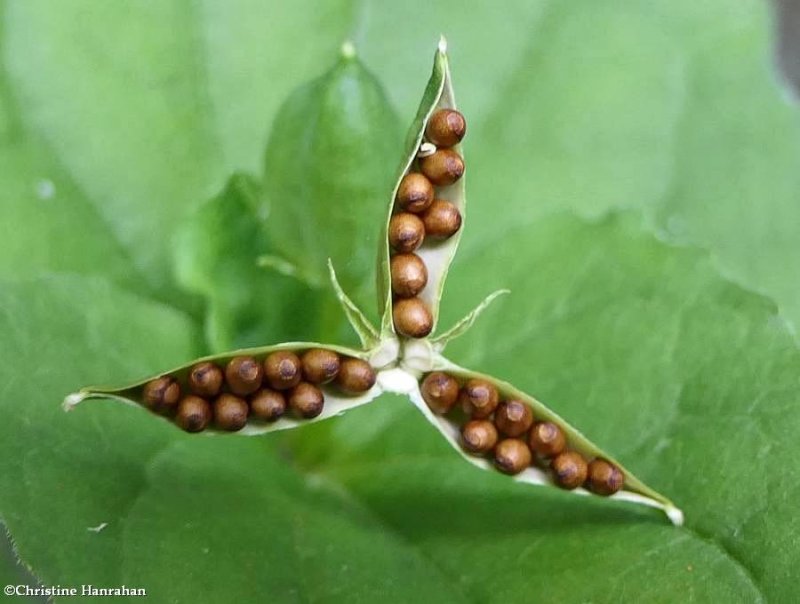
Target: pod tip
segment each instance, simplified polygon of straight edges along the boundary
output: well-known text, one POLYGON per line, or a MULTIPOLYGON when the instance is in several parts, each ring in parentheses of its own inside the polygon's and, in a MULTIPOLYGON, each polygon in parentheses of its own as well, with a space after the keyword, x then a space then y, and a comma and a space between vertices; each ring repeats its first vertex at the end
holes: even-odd
POLYGON ((444 53, 448 52, 447 51, 447 41, 444 35, 440 35, 440 39, 438 44, 438 48, 439 52, 444 53))
POLYGON ((355 58, 356 54, 356 50, 355 46, 351 40, 345 40, 342 45, 340 50, 341 54, 344 59, 351 59, 355 58))
POLYGON ((672 506, 667 506, 664 510, 669 519, 674 525, 679 527, 684 525, 684 516, 683 512, 679 508, 672 506))
POLYGON ((83 401, 88 395, 88 393, 84 391, 79 391, 81 392, 71 393, 65 397, 62 403, 62 407, 64 411, 71 411, 75 406, 83 401))

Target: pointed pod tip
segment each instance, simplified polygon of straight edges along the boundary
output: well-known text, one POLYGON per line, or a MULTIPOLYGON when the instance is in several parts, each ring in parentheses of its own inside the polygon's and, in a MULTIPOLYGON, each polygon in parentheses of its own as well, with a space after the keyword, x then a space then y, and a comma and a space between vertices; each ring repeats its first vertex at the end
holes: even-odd
POLYGON ((71 393, 65 397, 62 403, 62 407, 64 411, 70 411, 77 405, 87 398, 90 395, 84 391, 79 391, 81 392, 71 393))
POLYGON ((673 506, 669 506, 664 509, 666 514, 669 519, 674 525, 679 527, 684 525, 684 516, 683 512, 678 508, 673 506))
POLYGON ((341 55, 343 59, 349 60, 355 58, 357 54, 356 49, 354 43, 350 40, 345 40, 342 44, 340 50, 341 55))
POLYGON ((438 45, 438 49, 440 53, 445 54, 447 51, 447 40, 443 34, 442 35, 441 33, 440 38, 438 45))

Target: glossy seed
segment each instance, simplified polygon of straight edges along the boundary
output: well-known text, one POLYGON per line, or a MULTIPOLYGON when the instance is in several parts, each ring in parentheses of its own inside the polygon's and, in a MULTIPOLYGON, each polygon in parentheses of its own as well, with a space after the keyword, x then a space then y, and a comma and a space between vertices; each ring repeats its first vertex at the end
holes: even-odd
POLYGON ((325 384, 331 382, 338 375, 340 367, 340 359, 338 354, 334 351, 323 349, 311 349, 303 354, 301 359, 302 371, 305 380, 313 384, 325 384))
POLYGON ((458 399, 459 391, 459 385, 457 380, 453 377, 443 372, 436 371, 428 374, 422 382, 420 389, 423 398, 431 410, 440 415, 445 414, 452 408, 458 399))
POLYGON ((395 301, 393 307, 393 320, 396 331, 405 337, 420 338, 427 336, 431 331, 433 327, 433 318, 429 308, 425 302, 418 298, 414 298, 400 299, 395 301))
POLYGON ((523 435, 531 426, 533 422, 533 416, 531 408, 524 402, 516 400, 509 400, 498 405, 495 415, 495 422, 500 432, 509 437, 518 437, 523 435))
POLYGON ((449 238, 460 229, 462 222, 461 214, 456 205, 448 201, 444 200, 436 199, 422 216, 422 220, 426 236, 433 238, 449 238))
MULTIPOLYGON (((458 153, 450 149, 439 149, 431 155, 420 159, 420 168, 425 177, 432 183, 437 186, 446 186, 452 184, 461 178, 465 169, 463 160, 458 153)), ((430 206, 430 201, 425 207, 430 206)))
POLYGON ((377 378, 374 370, 366 361, 354 358, 344 358, 341 362, 340 370, 335 382, 342 391, 347 394, 359 394, 367 391, 373 387, 377 378))
POLYGON ((246 425, 249 409, 246 401, 239 397, 226 393, 219 396, 214 402, 213 409, 214 423, 220 428, 227 431, 238 431, 246 425))
POLYGON ((267 356, 264 362, 265 378, 270 387, 277 390, 286 390, 295 386, 299 383, 302 377, 302 365, 300 360, 297 355, 290 351, 279 351, 271 353, 267 356))
POLYGON ((466 133, 466 122, 464 116, 458 111, 451 109, 441 109, 432 115, 426 128, 426 137, 430 142, 439 147, 451 147, 457 144, 462 140, 466 133))
POLYGON ((432 183, 423 174, 412 172, 404 176, 399 186, 397 196, 397 202, 401 209, 414 213, 420 213, 427 209, 433 201, 434 197, 434 189, 432 183))
POLYGON ((181 392, 179 384, 172 378, 168 376, 163 376, 150 381, 146 384, 143 390, 143 401, 148 408, 159 413, 168 413, 175 408, 180 398, 181 392))
POLYGON ((224 378, 222 370, 216 365, 210 362, 202 362, 193 366, 190 371, 188 379, 189 386, 192 392, 201 397, 215 397, 219 392, 223 383, 224 378))
POLYGON ((474 418, 485 418, 490 416, 495 410, 499 401, 499 395, 497 390, 492 384, 485 380, 479 379, 471 379, 466 382, 460 394, 460 399, 464 412, 474 418))
POLYGON ((425 235, 425 227, 422 219, 416 215, 408 212, 401 212, 394 215, 391 219, 388 232, 389 242, 392 247, 399 252, 411 252, 417 249, 423 242, 425 235))
POLYGON ((211 405, 204 399, 194 395, 190 395, 185 397, 179 402, 175 418, 176 424, 187 432, 199 432, 205 429, 211 421, 212 415, 211 405))
POLYGON ((465 424, 462 430, 462 445, 464 449, 473 454, 481 454, 489 452, 495 447, 498 439, 498 434, 493 422, 486 420, 473 420, 465 424))
POLYGON ((427 283, 428 276, 427 269, 424 262, 418 255, 411 253, 403 253, 392 256, 390 266, 392 290, 397 297, 408 298, 415 296, 421 292, 427 283))
POLYGON ((553 457, 559 455, 564 449, 566 445, 566 440, 563 431, 555 424, 551 422, 537 422, 532 428, 529 437, 529 445, 534 452, 544 457, 553 457))
POLYGON ((250 402, 250 408, 252 415, 259 419, 270 422, 278 419, 284 415, 287 406, 285 397, 282 392, 266 388, 256 393, 250 402))
POLYGON ((260 363, 250 356, 240 356, 232 359, 227 365, 225 369, 225 377, 228 388, 235 394, 241 396, 245 396, 254 392, 261 386, 263 375, 263 371, 260 363))
POLYGON ((308 419, 316 417, 322 413, 324 405, 324 396, 321 390, 312 384, 305 382, 301 382, 289 391, 288 400, 289 405, 293 412, 296 416, 304 419, 308 419))
POLYGON ((495 448, 495 465, 501 471, 507 474, 517 474, 523 471, 530 465, 532 457, 531 453, 527 445, 521 440, 512 438, 503 440, 498 443, 495 448))
POLYGON ((624 485, 624 476, 618 467, 603 459, 594 459, 588 466, 588 486, 594 493, 605 496, 611 495, 622 489, 624 485))
POLYGON ((570 490, 581 486, 587 478, 588 468, 587 464, 582 455, 574 451, 565 451, 554 458, 551 463, 554 480, 558 486, 570 490))

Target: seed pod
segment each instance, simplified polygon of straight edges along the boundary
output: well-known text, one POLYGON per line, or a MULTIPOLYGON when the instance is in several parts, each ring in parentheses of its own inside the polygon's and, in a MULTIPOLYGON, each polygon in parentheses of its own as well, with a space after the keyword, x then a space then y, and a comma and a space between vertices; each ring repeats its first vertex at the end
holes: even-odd
POLYGON ((215 397, 219 392, 223 383, 224 376, 222 371, 216 364, 209 362, 202 362, 193 366, 189 374, 188 381, 190 389, 197 395, 203 397, 215 397))
POLYGON ((587 478, 588 468, 586 461, 581 454, 574 451, 566 451, 555 457, 551 463, 554 479, 557 485, 565 489, 570 490, 581 486, 587 478))
POLYGON ((359 394, 367 391, 373 387, 376 381, 377 377, 374 370, 366 361, 355 358, 346 358, 341 361, 340 370, 336 380, 337 385, 345 394, 359 394))
POLYGON ((284 415, 286 408, 286 401, 283 393, 275 390, 265 388, 259 391, 250 401, 250 408, 252 415, 259 419, 270 422, 277 420, 284 415))
POLYGON ((404 299, 396 300, 392 310, 395 329, 402 335, 413 338, 421 338, 427 336, 431 331, 433 327, 433 318, 429 309, 425 302, 417 297, 404 299))
POLYGON ((588 486, 594 493, 605 496, 609 496, 621 490, 624 485, 624 475, 616 466, 603 459, 594 459, 588 466, 588 486))
POLYGON ((412 253, 395 254, 391 259, 391 269, 392 291, 398 296, 404 298, 409 298, 417 295, 423 290, 427 282, 428 276, 425 264, 420 257, 412 253))
POLYGON ((397 196, 397 202, 400 207, 408 212, 419 213, 427 209, 431 204, 434 198, 434 190, 431 181, 422 174, 411 172, 404 176, 399 186, 397 196))
POLYGON ((531 426, 533 422, 533 417, 531 408, 524 402, 512 399, 502 403, 498 407, 495 414, 495 422, 499 430, 505 435, 511 437, 517 437, 523 435, 531 426))
MULTIPOLYGON (((420 159, 420 168, 425 177, 432 183, 437 186, 444 186, 451 185, 462 177, 465 168, 463 160, 458 153, 450 149, 439 149, 431 155, 420 159)), ((426 208, 430 205, 430 201, 426 206, 426 208)))
POLYGON ((497 406, 499 401, 499 395, 497 389, 491 384, 485 380, 477 379, 472 379, 467 381, 460 393, 460 399, 464 412, 474 418, 485 418, 490 416, 497 406))
POLYGON ((493 422, 486 420, 473 420, 465 424, 462 430, 462 445, 464 449, 473 454, 481 454, 489 452, 495 447, 498 439, 498 434, 493 422))
POLYGON ((429 141, 438 147, 451 147, 457 144, 462 140, 466 133, 466 122, 463 115, 458 111, 450 109, 442 109, 433 114, 430 119, 426 128, 426 135, 429 141))
POLYGON ((211 405, 204 399, 194 395, 190 395, 185 397, 179 402, 175 419, 176 424, 187 432, 199 432, 205 429, 211 421, 212 415, 211 405))
POLYGON ((458 399, 459 391, 459 385, 456 379, 445 373, 437 371, 431 373, 426 376, 421 385, 421 389, 422 397, 434 413, 442 415, 447 413, 453 406, 458 399))
POLYGON ((531 430, 529 437, 529 447, 536 453, 544 457, 553 457, 559 455, 564 449, 566 445, 566 440, 562 430, 555 424, 551 422, 537 422, 531 430))
POLYGON ((435 199, 431 205, 422 216, 425 235, 432 238, 441 238, 445 239, 450 237, 460 229, 462 222, 461 214, 455 204, 445 200, 435 199))
POLYGON ((495 448, 495 465, 501 471, 507 474, 517 474, 523 471, 530 465, 532 457, 531 453, 527 445, 521 440, 512 438, 503 440, 498 443, 495 448))
POLYGON ((305 382, 301 382, 289 391, 288 399, 289 405, 296 416, 306 419, 317 417, 323 411, 324 401, 324 397, 322 391, 317 387, 312 384, 305 382))
POLYGON ((331 382, 338 375, 340 367, 340 360, 338 354, 330 350, 318 348, 309 350, 303 354, 301 359, 302 371, 305 380, 313 384, 323 384, 331 382))
POLYGON ((279 351, 271 353, 267 356, 264 362, 265 378, 272 389, 281 390, 285 390, 296 386, 300 381, 302 377, 302 365, 300 360, 297 355, 289 351, 279 351))
POLYGON ((147 383, 144 387, 142 396, 146 406, 152 410, 159 413, 167 413, 174 409, 179 400, 181 392, 179 384, 171 377, 167 376, 162 376, 147 383))
POLYGON ((225 371, 226 382, 229 389, 235 394, 241 396, 245 396, 254 392, 261 386, 263 375, 261 364, 256 361, 252 356, 240 356, 232 359, 227 365, 225 371))
POLYGON ((418 248, 423 242, 425 235, 425 227, 422 219, 414 214, 407 212, 401 212, 394 215, 391 219, 388 232, 389 242, 392 247, 399 252, 412 252, 418 248))
POLYGON ((227 431, 237 431, 241 429, 246 425, 249 409, 245 400, 231 394, 224 393, 215 400, 213 407, 214 422, 220 428, 227 431))

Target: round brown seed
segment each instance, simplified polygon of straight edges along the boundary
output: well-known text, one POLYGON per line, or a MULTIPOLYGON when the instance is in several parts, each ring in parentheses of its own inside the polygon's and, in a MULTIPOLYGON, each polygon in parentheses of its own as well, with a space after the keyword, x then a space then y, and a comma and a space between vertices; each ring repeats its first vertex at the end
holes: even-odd
POLYGON ((451 376, 443 372, 436 371, 429 374, 422 380, 421 389, 422 397, 434 413, 441 414, 447 413, 453 406, 458 399, 459 391, 459 385, 457 380, 451 376))
POLYGON ((493 422, 486 420, 473 420, 465 424, 462 430, 462 445, 464 449, 471 453, 478 454, 486 453, 492 450, 496 445, 498 438, 498 434, 493 422))
POLYGON ((452 147, 461 141, 466 133, 466 122, 464 116, 458 111, 451 109, 442 109, 433 114, 430 119, 426 128, 426 136, 430 142, 439 147, 452 147))
POLYGON ((305 380, 313 384, 324 384, 332 381, 338 375, 340 367, 340 362, 339 355, 334 351, 323 349, 311 349, 303 354, 301 359, 302 371, 305 380))
POLYGON ((391 219, 388 234, 390 245, 396 250, 400 252, 411 252, 417 249, 423 242, 425 235, 425 227, 422 219, 414 214, 407 212, 401 212, 394 215, 391 219))
POLYGON ((418 255, 411 253, 403 253, 392 256, 390 265, 392 290, 399 297, 407 298, 415 296, 421 292, 427 283, 428 276, 427 269, 424 262, 418 255))
POLYGON ((619 468, 607 461, 602 459, 596 459, 588 464, 588 483, 589 487, 594 493, 605 496, 611 495, 619 491, 624 485, 624 476, 619 468))
POLYGON ((246 401, 239 397, 226 393, 219 396, 215 401, 213 407, 214 422, 220 428, 227 431, 238 431, 246 425, 249 409, 246 401))
POLYGON ((525 403, 521 401, 512 399, 502 403, 498 406, 495 415, 495 422, 499 430, 505 435, 511 437, 517 437, 523 435, 531 426, 533 422, 533 416, 531 408, 525 403))
POLYGON ((189 374, 188 381, 190 389, 197 395, 203 397, 213 397, 217 395, 221 388, 224 378, 222 370, 216 365, 210 362, 201 362, 192 367, 189 374))
POLYGON ((368 362, 355 358, 342 358, 339 374, 336 379, 337 386, 344 392, 348 394, 359 394, 369 390, 373 387, 376 381, 376 376, 375 372, 368 362))
POLYGON ((495 410, 499 401, 499 395, 497 390, 492 384, 485 380, 479 379, 471 379, 466 382, 460 394, 460 399, 464 412, 474 418, 485 418, 490 416, 495 410))
POLYGON ((179 384, 171 377, 167 376, 163 376, 150 381, 146 384, 143 390, 143 399, 146 406, 153 411, 161 413, 167 413, 174 409, 180 398, 181 390, 179 384))
POLYGON ((564 449, 566 445, 566 440, 563 431, 555 424, 551 422, 537 422, 532 428, 529 437, 529 445, 534 452, 545 457, 553 457, 559 455, 564 449))
POLYGON ((255 392, 261 385, 263 377, 263 373, 261 365, 252 356, 240 356, 232 359, 227 365, 225 369, 225 376, 228 387, 233 393, 240 396, 244 396, 255 392))
POLYGON ((275 421, 284 415, 286 408, 286 401, 283 393, 275 390, 265 388, 261 390, 254 396, 250 402, 250 409, 252 413, 256 418, 267 421, 275 421))
POLYGON ((433 327, 433 317, 427 305, 421 299, 414 297, 415 298, 400 299, 395 301, 393 307, 393 320, 396 331, 405 337, 420 338, 427 336, 431 331, 433 327))
POLYGON ((211 421, 212 415, 211 405, 204 399, 194 395, 190 395, 185 397, 179 402, 175 419, 176 424, 187 432, 199 432, 205 429, 211 421))
POLYGON ((265 378, 272 389, 281 390, 285 390, 296 386, 300 381, 302 377, 302 365, 300 360, 297 355, 290 351, 277 351, 268 355, 264 362, 265 378))
POLYGON ((314 418, 322 413, 324 404, 324 397, 322 391, 317 387, 312 384, 306 382, 302 382, 290 390, 288 397, 289 405, 296 416, 306 419, 314 418))
POLYGON ((582 455, 574 451, 565 451, 554 458, 551 463, 551 466, 556 484, 561 487, 570 490, 581 486, 587 478, 588 468, 587 464, 582 455))
POLYGON ((460 229, 462 222, 461 214, 456 205, 448 201, 436 199, 422 216, 423 225, 426 235, 433 238, 449 238, 460 229))
POLYGON ((495 448, 495 465, 501 471, 508 474, 517 474, 523 471, 530 465, 532 457, 531 453, 528 447, 522 440, 516 439, 506 439, 499 442, 495 448))
MULTIPOLYGON (((444 186, 452 184, 462 177, 465 168, 463 160, 458 153, 450 149, 439 149, 431 155, 420 159, 420 168, 425 177, 432 183, 437 186, 444 186)), ((426 207, 430 206, 430 201, 426 207)))
POLYGON ((431 204, 434 198, 434 190, 431 181, 422 174, 413 172, 410 172, 403 177, 399 186, 397 196, 397 202, 400 207, 408 212, 419 213, 428 208, 431 204))

